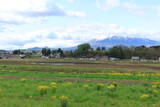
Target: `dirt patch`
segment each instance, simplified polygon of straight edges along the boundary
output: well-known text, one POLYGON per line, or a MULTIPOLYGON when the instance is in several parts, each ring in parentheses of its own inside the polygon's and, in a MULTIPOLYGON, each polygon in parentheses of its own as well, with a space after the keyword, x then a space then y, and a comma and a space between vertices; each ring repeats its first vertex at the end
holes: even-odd
MULTIPOLYGON (((132 80, 92 80, 84 79, 70 78, 39 78, 29 77, 25 77, 26 79, 31 80, 46 80, 61 81, 76 82, 91 83, 104 83, 109 84, 114 82, 115 83, 120 84, 131 85, 138 84, 153 83, 150 81, 146 81, 132 80)), ((24 77, 12 76, 0 76, 1 79, 12 79, 19 80, 24 77)))

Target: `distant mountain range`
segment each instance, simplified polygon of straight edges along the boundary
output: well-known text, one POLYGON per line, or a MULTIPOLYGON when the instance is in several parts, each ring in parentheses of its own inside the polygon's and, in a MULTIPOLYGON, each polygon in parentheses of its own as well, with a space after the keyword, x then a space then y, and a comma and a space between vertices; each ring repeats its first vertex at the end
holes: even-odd
MULTIPOLYGON (((93 48, 101 47, 104 46, 102 47, 110 48, 117 45, 133 46, 143 46, 141 45, 147 46, 151 46, 160 45, 160 42, 148 39, 142 38, 129 37, 115 36, 111 36, 113 37, 106 38, 102 40, 97 40, 95 39, 88 42, 91 46, 93 48)), ((49 48, 47 47, 36 47, 27 49, 28 50, 41 50, 43 48, 49 48)), ((66 51, 69 50, 74 50, 77 48, 75 47, 72 47, 68 48, 61 48, 66 51)), ((56 48, 52 48, 50 49, 54 49, 56 48)))
POLYGON ((141 45, 147 46, 151 46, 160 45, 160 42, 148 39, 142 38, 127 37, 117 36, 112 36, 112 37, 101 40, 95 40, 89 41, 89 43, 92 47, 93 48, 101 47, 103 46, 107 48, 108 48, 118 45, 133 46, 143 46, 141 45))
MULTIPOLYGON (((29 48, 26 50, 33 51, 37 51, 42 50, 43 47, 32 47, 34 48, 29 48)), ((44 48, 46 48, 45 46, 44 48)))
MULTIPOLYGON (((34 48, 29 48, 26 50, 31 51, 39 51, 43 49, 44 48, 48 48, 50 47, 32 47, 34 48)), ((65 51, 75 50, 76 49, 76 45, 75 47, 64 48, 60 48, 65 51)), ((52 50, 58 49, 56 48, 50 48, 52 50)))

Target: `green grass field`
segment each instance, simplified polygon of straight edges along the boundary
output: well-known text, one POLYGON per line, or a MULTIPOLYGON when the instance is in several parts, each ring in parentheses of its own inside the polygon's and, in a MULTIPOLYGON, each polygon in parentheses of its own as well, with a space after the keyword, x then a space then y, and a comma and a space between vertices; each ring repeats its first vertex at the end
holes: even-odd
POLYGON ((24 60, 0 60, 0 107, 159 107, 160 103, 160 69, 159 67, 160 63, 138 63, 126 61, 114 62, 101 61, 97 61, 92 64, 92 61, 82 61, 74 59, 54 59, 50 60, 38 59, 28 59, 24 60), (54 65, 49 65, 31 64, 34 62, 89 62, 88 64, 61 65, 56 66, 54 65))

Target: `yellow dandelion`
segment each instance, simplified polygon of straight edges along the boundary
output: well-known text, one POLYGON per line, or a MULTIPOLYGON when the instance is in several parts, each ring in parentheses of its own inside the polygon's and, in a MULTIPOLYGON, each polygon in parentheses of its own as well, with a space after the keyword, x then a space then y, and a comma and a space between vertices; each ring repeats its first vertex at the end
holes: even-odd
POLYGON ((90 86, 86 84, 82 86, 84 87, 82 88, 90 88, 90 86))
POLYGON ((50 87, 46 86, 39 86, 36 88, 40 91, 42 90, 46 90, 50 87))
POLYGON ((104 86, 104 84, 102 83, 97 83, 97 90, 101 90, 104 86))
POLYGON ((63 86, 67 87, 72 86, 73 83, 71 82, 66 82, 68 83, 64 83, 63 86))
POLYGON ((56 100, 57 96, 51 96, 51 100, 54 100, 52 101, 56 100))
POLYGON ((28 80, 25 78, 21 78, 20 81, 25 82, 28 80))
POLYGON ((146 99, 150 97, 150 95, 148 94, 143 94, 139 97, 142 99, 146 99))
POLYGON ((62 101, 68 101, 70 99, 66 96, 61 96, 59 99, 62 101))
POLYGON ((97 86, 102 86, 103 88, 104 84, 102 83, 97 83, 97 86))
POLYGON ((67 106, 69 99, 67 96, 62 96, 60 97, 61 107, 67 107, 67 106))
POLYGON ((113 89, 117 87, 113 84, 110 85, 106 87, 109 89, 113 89))
POLYGON ((159 93, 159 91, 155 89, 151 91, 154 93, 159 93))
POLYGON ((49 87, 47 86, 38 86, 37 89, 40 93, 41 97, 42 96, 48 93, 47 92, 47 91, 49 87))
POLYGON ((49 84, 51 85, 49 86, 57 86, 57 83, 53 82, 49 84))

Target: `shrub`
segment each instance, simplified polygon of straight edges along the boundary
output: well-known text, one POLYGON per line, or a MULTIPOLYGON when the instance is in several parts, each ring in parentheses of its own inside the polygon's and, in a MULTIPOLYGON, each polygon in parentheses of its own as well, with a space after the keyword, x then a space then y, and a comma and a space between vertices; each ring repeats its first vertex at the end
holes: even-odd
POLYGON ((38 86, 37 88, 40 93, 41 97, 42 96, 48 93, 47 92, 47 91, 49 87, 47 86, 38 86))
POLYGON ((104 84, 100 83, 99 82, 96 86, 97 91, 98 90, 101 90, 104 86, 104 84))
POLYGON ((62 96, 60 97, 61 107, 67 107, 69 99, 67 96, 62 96))
POLYGON ((53 81, 50 85, 50 89, 51 88, 53 93, 55 93, 57 88, 57 84, 54 82, 53 81))

